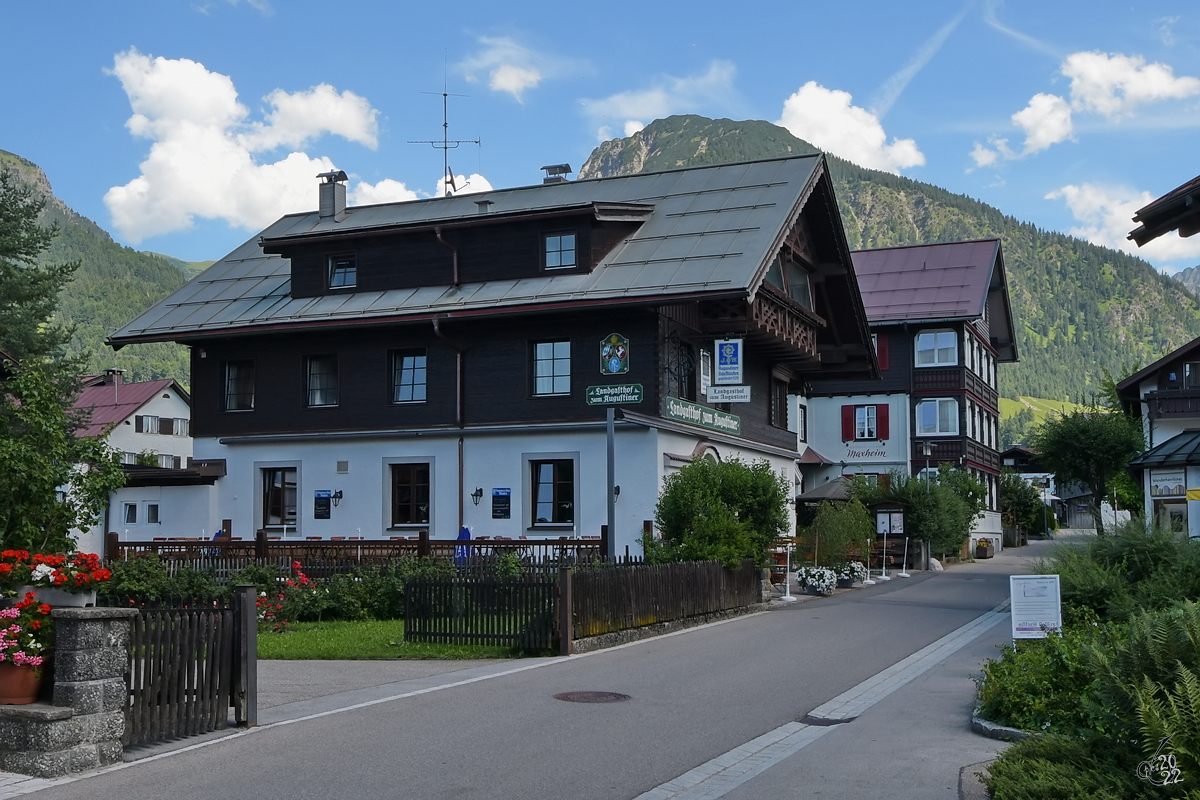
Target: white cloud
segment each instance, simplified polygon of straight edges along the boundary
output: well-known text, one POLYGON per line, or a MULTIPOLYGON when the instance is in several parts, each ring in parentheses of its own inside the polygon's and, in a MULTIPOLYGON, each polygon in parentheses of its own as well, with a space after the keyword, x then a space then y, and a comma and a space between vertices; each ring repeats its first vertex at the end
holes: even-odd
POLYGON ((660 76, 649 88, 618 93, 602 99, 583 101, 585 111, 595 122, 600 123, 597 136, 602 140, 608 138, 612 123, 619 122, 627 132, 632 128, 634 133, 644 127, 640 120, 660 118, 681 113, 698 113, 714 106, 719 108, 730 105, 734 96, 735 65, 730 62, 718 60, 711 62, 705 73, 686 77, 660 76))
POLYGON ((1073 132, 1072 109, 1064 99, 1055 95, 1039 93, 1032 98, 1026 108, 1012 116, 1012 121, 1025 132, 1024 154, 1034 153, 1072 137, 1073 132))
POLYGON ((1162 41, 1166 46, 1170 47, 1176 45, 1176 39, 1174 33, 1174 26, 1183 18, 1179 16, 1169 16, 1156 19, 1155 21, 1159 26, 1158 30, 1162 41))
POLYGON ((111 74, 119 79, 134 111, 126 125, 133 134, 153 141, 138 177, 123 186, 111 187, 104 199, 118 230, 129 242, 190 227, 195 217, 226 220, 233 227, 252 229, 263 227, 283 214, 316 207, 315 174, 335 168, 327 157, 313 158, 295 151, 272 163, 259 163, 254 156, 282 145, 295 147, 330 132, 374 148, 377 142, 376 114, 364 99, 350 92, 339 93, 325 84, 292 95, 279 89, 266 98, 271 109, 264 122, 250 122, 248 109, 240 103, 232 79, 188 59, 152 58, 133 49, 115 56, 111 74))
POLYGON ((416 200, 420 197, 417 192, 407 188, 404 183, 390 179, 384 179, 374 184, 359 182, 354 185, 348 193, 348 205, 368 205, 416 200))
POLYGON ((624 125, 624 133, 625 137, 629 137, 644 129, 645 123, 639 120, 627 120, 624 125))
POLYGON ((999 153, 986 147, 980 143, 976 142, 973 149, 969 155, 975 164, 975 168, 981 168, 989 166, 995 163, 999 157, 999 153))
POLYGON ((889 77, 880 88, 871 109, 880 120, 884 117, 911 81, 933 58, 941 48, 950 35, 960 24, 974 4, 973 0, 969 0, 960 12, 926 41, 905 66, 889 77))
POLYGON ((1132 219, 1134 213, 1155 198, 1148 192, 1086 183, 1079 185, 1068 185, 1046 195, 1046 199, 1059 199, 1064 201, 1079 225, 1070 229, 1069 233, 1099 245, 1121 250, 1144 258, 1161 267, 1167 265, 1190 266, 1200 260, 1200 236, 1182 238, 1173 233, 1162 236, 1140 248, 1126 237, 1136 226, 1132 219))
MULTIPOLYGON (((460 195, 492 191, 493 187, 482 175, 474 173, 469 176, 455 174, 454 185, 451 190, 452 195, 460 195)), ((434 196, 439 197, 445 195, 446 180, 443 176, 437 183, 434 196)))
POLYGON ((785 101, 781 119, 777 123, 798 137, 861 166, 878 169, 898 174, 902 169, 925 164, 925 158, 913 139, 894 139, 888 145, 887 135, 878 117, 865 109, 852 105, 852 95, 843 91, 827 89, 810 80, 785 101))
POLYGON ((578 70, 582 66, 574 60, 537 52, 508 37, 478 37, 483 49, 463 60, 458 66, 468 81, 479 81, 481 74, 485 76, 490 90, 508 93, 519 102, 523 102, 523 96, 526 91, 535 88, 545 80, 561 76, 578 70))
MULTIPOLYGON (((1200 78, 1174 75, 1172 67, 1159 63, 1147 64, 1143 57, 1090 51, 1073 53, 1064 59, 1060 68, 1062 75, 1070 79, 1070 101, 1054 94, 1038 93, 1033 96, 1026 108, 1012 115, 1012 122, 1025 132, 1024 149, 1018 153, 1000 147, 995 152, 1009 159, 1020 158, 1074 137, 1074 114, 1096 114, 1114 123, 1129 119, 1140 106, 1170 100, 1179 100, 1200 95, 1200 78)), ((1155 123, 1152 127, 1179 124, 1173 119, 1165 123, 1155 123)))
POLYGON ((1098 113, 1110 119, 1120 119, 1130 116, 1139 105, 1170 99, 1182 99, 1200 94, 1200 79, 1193 77, 1176 77, 1171 67, 1162 63, 1147 64, 1143 57, 1095 52, 1081 52, 1070 55, 1062 65, 1062 73, 1071 79, 1072 107, 1079 111, 1098 113))

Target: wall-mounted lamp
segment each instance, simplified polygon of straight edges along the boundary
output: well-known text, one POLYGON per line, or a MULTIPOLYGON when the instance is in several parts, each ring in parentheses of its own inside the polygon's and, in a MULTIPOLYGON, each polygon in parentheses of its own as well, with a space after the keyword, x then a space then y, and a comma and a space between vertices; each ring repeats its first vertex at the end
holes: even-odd
POLYGON ((613 490, 614 500, 618 499, 621 493, 621 489, 620 485, 614 485, 613 490))
POLYGON ((343 494, 342 490, 335 490, 332 495, 332 499, 334 507, 338 506, 343 498, 343 494))
POLYGON ((481 500, 483 495, 483 491, 481 487, 477 487, 470 495, 474 505, 478 506, 481 500))

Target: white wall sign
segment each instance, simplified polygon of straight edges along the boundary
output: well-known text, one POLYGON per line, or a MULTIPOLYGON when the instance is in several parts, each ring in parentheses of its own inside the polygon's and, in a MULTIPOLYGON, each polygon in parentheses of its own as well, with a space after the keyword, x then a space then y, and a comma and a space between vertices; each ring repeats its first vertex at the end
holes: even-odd
POLYGON ((1184 497, 1186 493, 1186 486, 1184 468, 1167 470, 1150 470, 1150 493, 1152 497, 1184 497))
POLYGON ((718 384, 734 385, 743 383, 743 339, 738 339, 715 340, 714 345, 716 353, 715 373, 713 383, 718 384))
POLYGON ((712 382, 712 354, 707 350, 701 348, 700 355, 700 371, 701 393, 707 395, 708 389, 712 382))
POLYGON ((751 402, 751 387, 747 385, 733 386, 709 386, 706 392, 708 403, 746 403, 751 402))
POLYGON ((1012 635, 1014 639, 1027 639, 1046 638, 1048 631, 1059 631, 1062 625, 1059 575, 1010 575, 1010 596, 1012 635))

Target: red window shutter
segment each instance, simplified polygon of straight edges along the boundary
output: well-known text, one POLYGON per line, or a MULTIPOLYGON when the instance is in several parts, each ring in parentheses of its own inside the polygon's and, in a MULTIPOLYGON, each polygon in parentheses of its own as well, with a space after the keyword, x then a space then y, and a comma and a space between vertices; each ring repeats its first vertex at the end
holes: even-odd
POLYGON ((885 371, 889 369, 889 357, 888 336, 884 334, 876 334, 876 351, 878 364, 881 371, 885 371))
POLYGON ((881 440, 888 439, 890 435, 889 422, 889 405, 876 405, 876 414, 877 438, 881 440))
POLYGON ((139 415, 135 415, 135 432, 143 432, 143 416, 139 415))
POLYGON ((845 441, 853 441, 855 438, 855 407, 851 405, 842 405, 842 439, 845 441))

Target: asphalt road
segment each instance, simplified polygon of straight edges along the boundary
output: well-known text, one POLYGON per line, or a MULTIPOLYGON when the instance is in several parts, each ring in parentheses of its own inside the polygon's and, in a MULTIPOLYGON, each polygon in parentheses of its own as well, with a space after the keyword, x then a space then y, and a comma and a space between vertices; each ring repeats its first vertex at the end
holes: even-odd
MULTIPOLYGON (((437 691, 257 731, 38 792, 34 797, 128 800, 132 798, 416 798, 631 798, 779 726, 799 719, 819 705, 991 609, 1007 597, 1007 573, 1027 571, 1026 558, 1045 554, 1043 543, 993 560, 815 599, 725 623, 437 691), (585 690, 619 692, 632 699, 614 704, 577 704, 554 699, 556 693, 585 690)), ((844 796, 934 797, 912 781, 923 775, 940 794, 962 765, 994 753, 994 743, 966 747, 933 770, 939 749, 959 737, 972 737, 963 721, 958 731, 943 731, 971 693, 969 675, 1007 634, 1003 625, 863 715, 735 791, 731 796, 828 796, 840 786, 844 796), (953 703, 921 716, 927 702, 919 688, 952 685, 953 703), (870 757, 890 752, 889 770, 869 768, 870 757), (906 771, 897 791, 896 770, 917 763, 906 771), (920 727, 929 743, 917 753, 920 727)))

